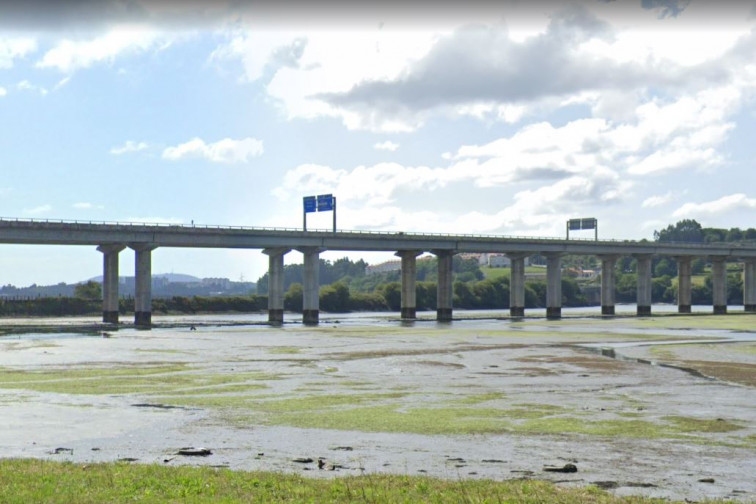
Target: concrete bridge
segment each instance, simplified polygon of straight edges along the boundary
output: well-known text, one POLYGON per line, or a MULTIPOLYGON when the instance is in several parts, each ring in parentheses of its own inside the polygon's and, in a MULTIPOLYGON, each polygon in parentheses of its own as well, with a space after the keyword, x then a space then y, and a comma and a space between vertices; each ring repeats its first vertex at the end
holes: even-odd
POLYGON ((103 223, 17 219, 0 219, 0 244, 89 245, 103 253, 103 321, 118 323, 118 253, 128 247, 135 251, 135 325, 148 327, 151 323, 151 255, 153 250, 164 247, 259 249, 269 257, 268 311, 270 323, 283 323, 284 278, 283 273, 284 255, 295 249, 304 255, 303 322, 317 325, 319 317, 319 254, 325 251, 391 251, 401 258, 401 318, 414 319, 416 315, 416 258, 426 251, 438 257, 437 319, 444 322, 452 319, 452 257, 458 253, 505 253, 511 260, 510 296, 510 314, 515 317, 523 316, 525 306, 525 257, 540 253, 547 258, 546 315, 558 319, 561 315, 561 257, 566 254, 597 256, 601 262, 601 314, 613 315, 615 308, 614 264, 622 255, 637 258, 637 313, 642 316, 651 314, 651 262, 654 255, 672 256, 678 263, 678 312, 691 312, 691 261, 703 256, 712 262, 713 314, 727 313, 726 261, 738 260, 745 263, 744 294, 744 311, 756 313, 756 245, 661 243, 642 241, 598 241, 470 235, 451 235, 393 232, 329 231, 306 231, 283 229, 154 224, 103 223))

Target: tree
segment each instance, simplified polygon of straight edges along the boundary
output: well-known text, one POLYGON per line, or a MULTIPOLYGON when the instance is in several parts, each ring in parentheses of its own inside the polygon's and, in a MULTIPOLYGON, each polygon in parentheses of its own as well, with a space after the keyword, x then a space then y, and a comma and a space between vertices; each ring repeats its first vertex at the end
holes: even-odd
POLYGON ((654 231, 654 239, 659 242, 663 243, 670 242, 681 242, 700 243, 704 242, 704 236, 701 225, 697 221, 690 219, 685 219, 660 231, 654 231))
POLYGON ((389 308, 393 311, 398 311, 401 307, 401 284, 398 282, 389 282, 391 283, 384 284, 377 289, 383 296, 389 308))
POLYGON ((349 289, 344 283, 339 282, 325 286, 320 289, 319 296, 320 308, 327 312, 345 312, 349 310, 349 289))
POLYGON ((301 283, 293 283, 284 295, 284 308, 291 311, 301 312, 303 308, 303 287, 301 283))
POLYGON ((102 299, 102 287, 100 283, 96 282, 90 280, 90 281, 76 285, 74 292, 74 297, 87 300, 98 300, 102 299))
POLYGON ((677 267, 675 262, 673 259, 666 257, 662 257, 658 262, 654 268, 654 277, 673 276, 677 275, 677 267))

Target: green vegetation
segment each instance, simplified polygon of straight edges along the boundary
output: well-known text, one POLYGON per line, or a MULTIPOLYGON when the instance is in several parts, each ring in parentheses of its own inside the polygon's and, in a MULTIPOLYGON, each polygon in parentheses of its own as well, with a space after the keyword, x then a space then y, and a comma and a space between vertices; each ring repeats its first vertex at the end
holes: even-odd
POLYGON ((254 390, 267 387, 262 381, 278 378, 277 377, 258 372, 226 374, 217 373, 205 374, 194 371, 184 363, 156 363, 124 366, 49 369, 42 371, 29 371, 0 368, 0 389, 18 389, 67 394, 162 394, 213 393, 236 392, 240 390, 254 390))
POLYGON ((35 502, 60 503, 121 503, 132 502, 155 503, 161 502, 226 503, 268 502, 289 503, 319 502, 328 503, 413 503, 417 502, 450 503, 491 503, 498 502, 532 504, 548 502, 558 504, 659 504, 671 501, 638 497, 615 497, 593 486, 578 488, 561 487, 547 482, 528 480, 494 481, 490 480, 462 479, 445 480, 420 476, 385 475, 380 474, 324 479, 307 478, 297 475, 262 472, 235 471, 206 467, 179 467, 118 463, 84 465, 49 461, 4 459, 0 463, 0 499, 8 504, 35 502))

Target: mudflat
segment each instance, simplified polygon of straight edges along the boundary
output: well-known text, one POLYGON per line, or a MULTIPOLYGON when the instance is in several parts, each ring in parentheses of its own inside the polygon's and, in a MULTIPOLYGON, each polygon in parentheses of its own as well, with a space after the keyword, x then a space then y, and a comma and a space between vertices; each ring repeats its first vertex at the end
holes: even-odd
POLYGON ((0 320, 0 386, 0 413, 5 421, 0 440, 4 457, 30 457, 81 462, 127 460, 137 463, 211 465, 239 469, 299 472, 318 477, 368 473, 425 474, 447 478, 544 479, 567 485, 597 485, 619 495, 643 495, 676 499, 728 498, 745 502, 756 500, 756 335, 756 315, 731 315, 540 319, 460 319, 446 325, 424 320, 409 324, 378 316, 325 316, 316 328, 293 323, 277 327, 257 324, 259 317, 234 316, 154 317, 156 327, 148 332, 128 327, 102 329, 95 319, 0 320))

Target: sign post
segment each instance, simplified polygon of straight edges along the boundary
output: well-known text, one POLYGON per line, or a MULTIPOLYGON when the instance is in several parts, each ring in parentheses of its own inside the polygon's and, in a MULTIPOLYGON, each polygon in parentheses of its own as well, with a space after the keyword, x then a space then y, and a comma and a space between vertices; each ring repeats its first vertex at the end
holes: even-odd
POLYGON ((307 213, 329 211, 333 211, 333 232, 336 233, 336 198, 331 194, 322 194, 324 195, 310 196, 303 197, 303 231, 307 231, 306 221, 307 213))
POLYGON ((307 196, 303 198, 303 231, 307 231, 306 220, 307 213, 315 212, 317 209, 316 204, 316 200, 315 196, 307 196))
POLYGON ((598 227, 598 222, 596 218, 577 218, 568 220, 566 224, 566 239, 569 240, 569 234, 571 230, 587 230, 594 229, 594 238, 596 242, 598 239, 597 235, 598 227))

